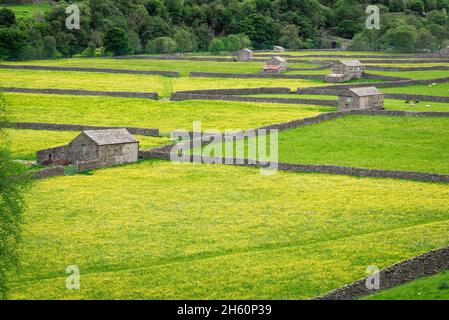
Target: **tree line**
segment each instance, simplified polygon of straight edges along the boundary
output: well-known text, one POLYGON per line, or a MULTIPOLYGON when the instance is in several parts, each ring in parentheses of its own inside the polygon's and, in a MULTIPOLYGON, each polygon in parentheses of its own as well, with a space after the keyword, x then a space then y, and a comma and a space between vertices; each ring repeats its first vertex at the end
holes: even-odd
MULTIPOLYGON (((177 53, 201 51, 209 51, 216 54, 248 47, 255 49, 267 49, 277 45, 292 49, 330 48, 333 37, 354 40, 350 48, 359 50, 432 51, 447 45, 449 37, 449 0, 230 0, 80 0, 76 2, 80 9, 80 30, 68 30, 65 25, 67 15, 64 9, 75 1, 60 1, 52 2, 50 11, 44 14, 37 13, 29 19, 16 19, 13 8, 5 7, 0 10, 0 58, 5 60, 50 58, 80 56, 116 55, 150 53, 177 53), (368 30, 365 26, 366 14, 365 9, 368 4, 378 5, 381 13, 381 30, 368 30)), ((21 3, 32 2, 25 0, 15 0, 21 3)), ((5 0, 10 3, 14 0, 5 0)))

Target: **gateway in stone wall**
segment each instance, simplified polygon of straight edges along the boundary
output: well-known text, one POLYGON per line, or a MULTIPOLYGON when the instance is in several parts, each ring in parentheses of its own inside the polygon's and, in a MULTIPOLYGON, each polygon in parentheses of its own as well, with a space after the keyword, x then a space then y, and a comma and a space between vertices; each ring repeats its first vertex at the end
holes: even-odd
POLYGON ((139 143, 126 129, 107 129, 105 130, 88 130, 84 131, 68 144, 63 146, 37 151, 37 162, 42 165, 59 164, 65 165, 82 163, 95 162, 95 167, 101 167, 129 163, 138 161, 139 143))
POLYGON ((339 96, 338 105, 338 111, 363 110, 384 110, 384 94, 375 87, 363 87, 361 88, 352 88, 345 91, 339 96))

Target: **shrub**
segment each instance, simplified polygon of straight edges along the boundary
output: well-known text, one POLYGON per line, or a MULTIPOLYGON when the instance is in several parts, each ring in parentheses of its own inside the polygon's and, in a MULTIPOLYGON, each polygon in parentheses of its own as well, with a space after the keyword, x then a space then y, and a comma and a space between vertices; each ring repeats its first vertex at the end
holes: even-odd
POLYGON ((219 38, 214 38, 211 42, 209 46, 209 52, 213 54, 220 54, 221 51, 224 51, 224 45, 222 41, 223 40, 217 39, 219 38))
POLYGON ((10 27, 14 25, 16 22, 16 17, 14 13, 11 9, 5 7, 1 9, 0 10, 0 26, 6 27, 10 27))
POLYGON ((124 30, 120 28, 115 27, 107 31, 104 38, 104 43, 105 51, 115 56, 119 55, 123 55, 130 54, 131 50, 128 43, 128 38, 124 30))

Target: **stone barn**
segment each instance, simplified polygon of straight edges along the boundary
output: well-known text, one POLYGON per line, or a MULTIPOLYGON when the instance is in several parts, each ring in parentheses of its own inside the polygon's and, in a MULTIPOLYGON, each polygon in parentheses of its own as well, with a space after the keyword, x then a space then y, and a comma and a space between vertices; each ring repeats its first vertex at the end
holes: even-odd
POLYGON ((238 53, 238 61, 250 61, 253 57, 253 51, 249 49, 246 48, 241 50, 238 53))
POLYGON ((263 68, 264 73, 280 73, 285 71, 288 69, 288 65, 287 60, 283 58, 278 56, 274 56, 269 60, 266 63, 263 68))
POLYGON ((447 46, 443 48, 438 52, 442 55, 449 55, 449 46, 447 46))
POLYGON ((37 151, 37 162, 42 165, 59 164, 65 165, 82 163, 95 162, 95 167, 101 167, 135 162, 138 160, 139 146, 139 142, 125 129, 107 129, 103 130, 88 130, 84 131, 68 144, 63 146, 37 151))
POLYGON ((339 60, 333 64, 332 69, 332 74, 326 76, 325 79, 326 82, 343 82, 348 81, 354 79, 358 79, 362 78, 365 67, 359 60, 339 60))
POLYGON ((384 110, 384 94, 375 87, 362 87, 360 88, 353 88, 349 89, 341 94, 338 101, 338 107, 339 111, 360 110, 384 110))
POLYGON ((284 48, 280 46, 274 46, 273 51, 277 53, 283 53, 285 52, 285 48, 284 48))

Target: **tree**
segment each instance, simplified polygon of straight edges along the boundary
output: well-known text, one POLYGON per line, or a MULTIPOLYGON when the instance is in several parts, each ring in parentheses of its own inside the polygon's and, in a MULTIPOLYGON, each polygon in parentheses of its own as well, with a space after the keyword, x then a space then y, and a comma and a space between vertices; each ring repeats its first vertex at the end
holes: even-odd
MULTIPOLYGON (((24 208, 23 194, 25 187, 29 185, 29 179, 24 166, 14 161, 8 148, 6 133, 0 130, 0 226, 0 299, 7 299, 8 295, 7 272, 13 270, 17 265, 18 259, 17 248, 20 241, 21 227, 20 229, 21 219, 21 214, 24 208)), ((1 127, 5 127, 6 121, 4 116, 5 112, 5 100, 0 96, 0 117, 1 127)))
POLYGON ((404 1, 405 0, 390 0, 389 5, 389 11, 392 12, 403 12, 405 8, 404 1))
POLYGON ((289 49, 299 49, 301 46, 301 39, 299 35, 299 27, 293 24, 286 24, 281 30, 280 45, 287 47, 289 49))
POLYGON ((172 38, 168 37, 160 37, 153 40, 155 41, 156 51, 158 53, 174 53, 176 50, 176 43, 172 38))
POLYGON ((190 32, 184 29, 181 29, 176 32, 174 36, 174 40, 176 43, 178 52, 191 52, 196 51, 198 46, 197 43, 195 36, 190 32))
POLYGON ((425 29, 421 29, 417 34, 416 44, 416 48, 421 50, 428 51, 432 51, 436 49, 438 41, 436 37, 433 36, 431 32, 425 29))
POLYGON ((132 53, 135 54, 142 53, 143 49, 142 50, 142 45, 138 34, 132 30, 129 30, 127 33, 128 41, 128 45, 132 53))
POLYGON ((27 43, 27 39, 25 33, 21 31, 11 28, 0 28, 0 60, 12 60, 17 59, 21 56, 22 52, 26 47, 27 43))
POLYGON ((16 17, 14 12, 10 9, 6 7, 5 7, 1 9, 0 10, 0 26, 6 27, 8 28, 12 26, 16 23, 16 17))
POLYGON ((120 28, 115 27, 107 31, 104 38, 104 47, 106 52, 111 54, 115 56, 122 55, 130 54, 131 50, 128 43, 128 38, 124 30, 120 28))
POLYGON ((43 58, 51 58, 49 59, 55 58, 59 55, 58 54, 56 47, 56 40, 54 37, 50 36, 47 36, 43 38, 43 48, 42 55, 43 53, 43 58))
POLYGON ((361 27, 359 23, 357 21, 349 20, 343 20, 338 24, 336 32, 337 34, 338 35, 344 38, 351 39, 353 38, 355 34, 361 31, 361 27))
POLYGON ((83 51, 82 56, 85 57, 94 57, 96 53, 96 47, 93 41, 89 42, 88 47, 83 51))
POLYGON ((234 52, 239 50, 241 45, 239 36, 234 35, 230 35, 222 39, 225 48, 224 51, 234 52))
POLYGON ((222 41, 223 40, 217 39, 219 38, 214 38, 211 42, 208 49, 210 53, 219 55, 221 51, 224 51, 224 45, 222 41))
POLYGON ((407 52, 413 52, 416 46, 416 41, 417 35, 416 30, 409 26, 405 25, 402 25, 396 28, 389 29, 385 35, 383 40, 386 48, 392 50, 402 51, 407 52))
POLYGON ((410 10, 418 13, 421 14, 424 12, 424 4, 422 0, 410 0, 407 2, 407 6, 410 10))

